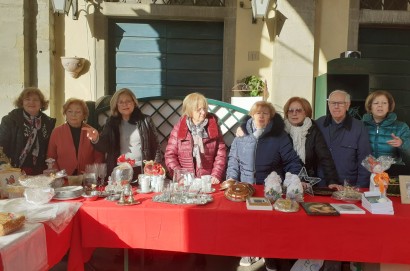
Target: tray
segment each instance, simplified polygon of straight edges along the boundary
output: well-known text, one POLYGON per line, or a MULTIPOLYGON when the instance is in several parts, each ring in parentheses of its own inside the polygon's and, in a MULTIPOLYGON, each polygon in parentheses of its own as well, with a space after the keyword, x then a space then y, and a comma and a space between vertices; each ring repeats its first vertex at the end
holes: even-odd
POLYGON ((335 193, 334 191, 331 197, 337 200, 341 200, 341 201, 353 203, 361 201, 362 195, 362 193, 356 191, 354 192, 348 192, 350 193, 346 196, 344 192, 345 191, 336 191, 335 193))
POLYGON ((151 189, 145 192, 142 192, 141 189, 137 189, 136 192, 139 194, 149 194, 153 192, 153 190, 151 189))
POLYGON ((335 192, 338 190, 326 187, 313 187, 313 192, 316 197, 316 195, 321 196, 330 196, 335 192))
POLYGON ((81 195, 77 196, 67 197, 58 197, 54 196, 53 199, 56 200, 62 201, 67 200, 77 199, 83 196, 81 195))
POLYGON ((163 194, 158 194, 153 197, 152 200, 154 202, 166 203, 176 205, 203 205, 213 202, 213 197, 208 194, 207 193, 206 197, 204 196, 202 201, 193 202, 189 202, 181 203, 172 202, 170 198, 168 200, 164 200, 163 194))
POLYGON ((80 198, 83 193, 83 187, 81 186, 66 186, 64 187, 56 188, 55 190, 55 194, 54 199, 61 200, 66 200, 80 198))
POLYGON ((137 205, 141 203, 142 202, 136 201, 135 201, 131 203, 125 202, 126 203, 121 203, 117 202, 117 205, 124 206, 128 206, 137 205))

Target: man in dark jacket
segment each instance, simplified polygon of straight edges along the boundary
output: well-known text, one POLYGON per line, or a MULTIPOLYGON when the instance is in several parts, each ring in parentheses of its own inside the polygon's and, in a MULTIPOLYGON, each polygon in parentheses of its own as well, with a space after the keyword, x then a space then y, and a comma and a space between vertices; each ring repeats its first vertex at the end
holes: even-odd
POLYGON ((353 118, 347 114, 350 104, 350 96, 346 91, 340 90, 336 90, 329 94, 328 103, 330 115, 324 116, 317 120, 317 124, 322 132, 333 158, 340 180, 339 180, 342 185, 344 180, 354 181, 358 187, 369 187, 370 172, 360 164, 371 152, 370 143, 367 130, 361 121, 353 118))

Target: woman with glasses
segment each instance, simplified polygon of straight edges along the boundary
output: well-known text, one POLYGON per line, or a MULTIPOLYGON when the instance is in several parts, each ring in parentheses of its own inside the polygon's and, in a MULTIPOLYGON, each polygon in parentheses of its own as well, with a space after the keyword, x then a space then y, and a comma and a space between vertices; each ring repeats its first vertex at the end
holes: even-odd
POLYGON ((217 184, 225 177, 226 157, 226 147, 221 130, 218 124, 218 118, 213 114, 208 112, 208 104, 205 96, 199 93, 191 93, 185 97, 182 106, 182 116, 171 132, 166 149, 165 156, 165 162, 171 177, 174 170, 182 168, 194 173, 195 177, 200 177, 203 175, 212 175, 211 180, 213 184, 217 184))
POLYGON ((89 111, 87 105, 83 100, 74 98, 69 98, 63 106, 63 113, 67 122, 54 129, 51 135, 48 148, 47 157, 55 159, 55 168, 59 170, 65 169, 67 174, 71 176, 82 174, 85 170, 86 164, 102 163, 104 160, 104 154, 95 150, 87 137, 87 132, 81 129, 85 126, 93 130, 94 128, 85 123, 89 115, 89 111))
POLYGON ((286 103, 284 107, 285 117, 285 129, 290 135, 293 141, 293 147, 302 161, 309 177, 322 177, 321 185, 327 185, 331 188, 337 188, 339 179, 334 162, 325 140, 320 130, 312 119, 312 108, 309 102, 305 98, 297 97, 291 97, 286 103))
POLYGON ((110 176, 114 167, 117 165, 117 159, 122 153, 127 158, 135 161, 134 170, 134 180, 141 173, 144 160, 153 160, 158 163, 161 162, 161 152, 156 129, 150 117, 144 115, 138 107, 138 100, 130 89, 124 88, 117 91, 110 100, 110 107, 111 115, 107 120, 100 135, 95 128, 87 127, 82 128, 87 131, 87 135, 98 151, 106 153, 107 173, 110 176))
POLYGON ((30 87, 23 90, 14 103, 16 109, 12 110, 9 114, 3 117, 0 126, 0 146, 3 147, 4 152, 11 160, 11 165, 22 169, 26 174, 31 175, 41 174, 46 167, 45 162, 50 135, 55 125, 56 119, 51 118, 42 112, 48 108, 49 101, 45 99, 43 93, 37 87, 30 87))
POLYGON ((410 131, 409 126, 405 123, 397 120, 397 115, 393 112, 395 108, 395 102, 393 97, 389 92, 382 90, 378 90, 369 94, 365 102, 365 106, 367 113, 363 115, 363 121, 368 130, 372 152, 372 155, 377 158, 381 156, 390 156, 396 159, 395 160, 396 164, 392 166, 389 171, 390 175, 409 174, 401 171, 405 169, 403 161, 403 156, 410 154, 410 131))

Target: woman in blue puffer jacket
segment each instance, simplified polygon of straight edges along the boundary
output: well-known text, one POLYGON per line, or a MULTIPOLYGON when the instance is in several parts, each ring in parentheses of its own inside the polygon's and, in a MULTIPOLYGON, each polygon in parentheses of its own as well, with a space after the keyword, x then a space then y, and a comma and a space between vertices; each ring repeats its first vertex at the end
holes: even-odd
POLYGON ((365 107, 367 112, 363 117, 364 123, 368 130, 372 151, 372 155, 377 158, 381 156, 390 156, 396 159, 396 165, 404 164, 402 160, 404 155, 409 155, 410 151, 410 131, 409 126, 405 123, 397 120, 397 116, 393 111, 395 107, 395 100, 389 92, 382 90, 378 90, 370 93, 365 102, 365 107))
POLYGON ((301 161, 297 154, 294 150, 291 138, 284 130, 284 122, 281 116, 276 113, 272 104, 268 102, 260 101, 254 104, 250 111, 251 118, 247 122, 243 137, 236 137, 232 143, 228 162, 227 175, 227 179, 232 179, 253 184, 264 184, 264 180, 270 173, 274 171, 284 179, 284 173, 289 172, 293 174, 298 174, 302 168, 301 161))

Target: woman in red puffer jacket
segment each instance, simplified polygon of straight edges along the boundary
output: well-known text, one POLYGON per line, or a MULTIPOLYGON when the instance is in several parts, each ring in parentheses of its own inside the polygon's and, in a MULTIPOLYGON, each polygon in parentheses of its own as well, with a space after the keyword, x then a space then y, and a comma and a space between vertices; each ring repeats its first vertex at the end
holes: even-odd
POLYGON ((206 99, 202 94, 196 93, 192 93, 185 97, 182 107, 182 115, 180 120, 174 127, 169 138, 165 153, 165 162, 171 177, 175 169, 180 169, 182 168, 194 173, 195 177, 200 177, 204 175, 211 175, 213 184, 219 183, 225 177, 226 163, 226 148, 221 131, 219 127, 217 117, 213 114, 208 112, 208 104, 206 99))

